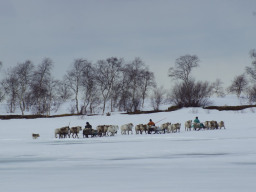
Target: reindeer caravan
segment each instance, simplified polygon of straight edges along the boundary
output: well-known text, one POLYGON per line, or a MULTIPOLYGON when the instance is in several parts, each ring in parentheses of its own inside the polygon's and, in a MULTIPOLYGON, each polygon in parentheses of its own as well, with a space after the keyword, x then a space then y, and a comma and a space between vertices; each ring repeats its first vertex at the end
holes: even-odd
MULTIPOLYGON (((55 138, 79 138, 79 134, 81 130, 83 137, 83 138, 108 136, 112 136, 116 135, 119 129, 118 125, 98 125, 95 130, 92 127, 89 123, 90 122, 86 122, 86 125, 84 129, 80 126, 71 127, 67 126, 55 129, 55 138)), ((169 133, 180 132, 180 123, 172 124, 168 122, 163 124, 160 126, 156 126, 154 122, 150 119, 150 122, 147 124, 140 124, 135 126, 135 133, 138 134, 156 134, 169 133)), ((125 124, 120 127, 122 135, 126 135, 133 134, 133 127, 134 127, 133 123, 128 123, 126 124, 125 124)), ((161 120, 156 123, 163 121, 161 120)))
POLYGON ((191 131, 191 129, 196 130, 194 131, 205 130, 211 130, 224 128, 225 130, 225 126, 224 121, 222 121, 218 122, 214 120, 210 121, 206 121, 203 123, 200 122, 197 116, 193 122, 191 121, 193 120, 189 120, 185 122, 185 131, 191 131))
POLYGON ((79 138, 79 134, 81 130, 83 134, 83 138, 93 137, 100 136, 98 137, 107 136, 113 136, 118 133, 117 132, 119 128, 117 125, 100 125, 95 129, 93 129, 89 122, 86 122, 86 125, 83 131, 81 126, 71 127, 67 126, 55 129, 55 138, 68 138, 72 137, 75 138, 79 138))
POLYGON ((161 126, 156 126, 156 123, 158 123, 166 118, 163 119, 155 123, 154 123, 151 118, 148 123, 149 124, 139 124, 135 126, 135 130, 136 134, 144 134, 142 133, 149 134, 158 134, 173 133, 180 132, 181 124, 182 123, 177 123, 171 124, 171 122, 167 122, 160 125, 161 126))
MULTIPOLYGON (((145 133, 146 134, 150 134, 154 133, 155 134, 174 133, 180 132, 181 128, 181 123, 174 123, 168 122, 164 123, 159 126, 156 126, 154 122, 150 119, 149 123, 147 124, 139 124, 135 126, 135 133, 137 134, 141 134, 145 133)), ((186 121, 185 124, 185 131, 189 131, 193 130, 197 131, 202 130, 209 130, 225 128, 225 126, 224 121, 222 121, 218 122, 214 120, 210 121, 206 121, 203 123, 200 122, 197 116, 196 119, 194 121, 190 120, 186 121)), ((163 119, 157 122, 157 123, 163 120, 163 119)))
POLYGON ((65 126, 65 127, 55 129, 55 138, 66 138, 72 136, 74 138, 79 138, 78 136, 79 132, 83 129, 82 128, 81 126, 72 127, 70 128, 69 126, 65 126))
POLYGON ((117 125, 99 125, 95 128, 97 129, 92 129, 91 124, 90 127, 87 127, 87 125, 83 131, 83 137, 84 137, 88 138, 89 136, 93 137, 100 136, 98 137, 107 136, 113 136, 118 133, 117 132, 119 128, 117 125))
MULTIPOLYGON (((55 138, 79 138, 79 133, 82 132, 83 138, 95 137, 112 136, 116 135, 119 129, 118 125, 98 125, 95 130, 92 127, 87 121, 84 129, 80 126, 71 127, 67 126, 55 129, 55 138)), ((173 123, 169 122, 163 123, 159 126, 155 124, 167 118, 165 118, 155 123, 154 123, 151 118, 147 124, 139 124, 134 127, 133 123, 128 123, 120 126, 121 135, 126 135, 133 134, 133 126, 136 134, 156 134, 175 133, 180 132, 181 127, 181 123, 173 123)), ((202 124, 199 120, 197 116, 194 121, 190 120, 185 122, 185 131, 189 131, 193 130, 197 131, 202 130, 218 129, 225 128, 224 121, 216 122, 218 121, 206 121, 202 124)))

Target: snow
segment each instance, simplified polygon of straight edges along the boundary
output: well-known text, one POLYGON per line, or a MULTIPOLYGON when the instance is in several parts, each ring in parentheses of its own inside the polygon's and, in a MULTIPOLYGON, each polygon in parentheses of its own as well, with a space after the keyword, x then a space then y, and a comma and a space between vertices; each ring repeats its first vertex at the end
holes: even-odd
MULTIPOLYGON (((0 191, 14 192, 19 191, 27 192, 34 191, 40 192, 42 191, 61 192, 69 191, 112 192, 118 191, 127 192, 157 191, 196 192, 216 191, 221 192, 239 192, 243 191, 250 192, 255 191, 256 161, 256 141, 255 108, 238 111, 228 111, 206 110, 199 108, 184 108, 178 111, 136 115, 126 115, 118 113, 113 113, 109 116, 98 115, 94 116, 79 116, 42 119, 30 119, 0 120, 0 191), (164 134, 121 135, 119 130, 117 135, 110 137, 82 138, 81 132, 78 139, 69 138, 57 140, 54 136, 54 129, 67 125, 74 126, 79 125, 83 127, 88 120, 94 128, 101 124, 115 124, 120 126, 131 122, 135 125, 141 123, 147 123, 150 118, 159 125, 165 122, 182 123, 181 133, 164 134), (186 132, 183 125, 186 120, 193 120, 196 115, 202 122, 208 120, 224 121, 227 129, 213 130, 191 131, 186 132), (32 133, 40 133, 40 138, 32 139, 32 133)), ((228 97, 214 103, 217 105, 221 102, 229 105, 240 102, 228 97)))

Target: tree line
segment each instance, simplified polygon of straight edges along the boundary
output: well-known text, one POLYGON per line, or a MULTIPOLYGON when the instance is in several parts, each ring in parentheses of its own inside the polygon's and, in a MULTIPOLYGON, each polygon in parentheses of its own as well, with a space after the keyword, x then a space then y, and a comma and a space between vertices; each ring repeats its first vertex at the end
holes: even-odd
POLYGON ((256 50, 252 49, 249 53, 249 55, 252 59, 251 66, 247 66, 242 74, 235 76, 230 85, 224 90, 223 83, 219 78, 213 83, 198 81, 196 81, 194 77, 190 76, 193 69, 199 66, 199 60, 198 56, 194 55, 188 55, 182 56, 176 59, 175 66, 169 68, 169 77, 178 81, 174 86, 171 92, 170 98, 175 105, 182 107, 191 107, 206 106, 211 104, 209 99, 212 95, 216 95, 219 97, 223 97, 227 94, 231 93, 236 94, 239 99, 242 95, 245 100, 250 104, 256 103, 256 50))
MULTIPOLYGON (((24 116, 25 111, 29 111, 35 114, 49 115, 53 111, 57 111, 62 104, 68 101, 74 101, 70 111, 71 113, 82 114, 92 114, 100 107, 104 115, 107 105, 110 106, 110 111, 123 111, 132 112, 140 110, 144 105, 145 99, 150 99, 153 109, 158 110, 160 105, 165 101, 180 107, 195 107, 206 106, 210 104, 209 98, 214 94, 221 97, 225 96, 225 92, 230 93, 235 93, 239 98, 243 92, 250 103, 256 102, 256 50, 251 50, 250 55, 252 59, 252 66, 246 68, 244 73, 234 78, 231 85, 224 91, 222 80, 218 79, 213 83, 198 81, 191 75, 192 70, 198 67, 200 61, 197 55, 184 55, 176 59, 175 65, 169 68, 168 76, 173 80, 174 84, 171 90, 167 91, 162 87, 158 87, 154 77, 154 73, 150 71, 148 66, 138 57, 128 63, 122 58, 112 57, 92 63, 85 59, 75 59, 70 68, 66 72, 62 80, 56 79, 53 74, 53 61, 49 58, 44 59, 36 66, 32 61, 28 60, 13 67, 8 68, 4 78, 2 78, 0 86, 0 101, 6 100, 9 112, 13 114, 18 107, 24 116)), ((3 65, 0 61, 0 70, 3 65)))
POLYGON ((51 111, 57 110, 61 104, 69 100, 75 101, 71 111, 73 113, 82 114, 93 113, 98 106, 102 105, 102 113, 105 113, 106 105, 109 101, 111 105, 111 111, 117 109, 120 111, 134 111, 139 110, 140 106, 143 106, 146 98, 151 88, 156 85, 154 75, 140 58, 136 58, 130 62, 126 62, 121 58, 111 57, 104 60, 99 60, 94 64, 85 59, 77 59, 72 63, 72 67, 67 71, 62 80, 56 80, 52 72, 53 66, 53 61, 48 58, 43 59, 41 63, 36 66, 28 60, 23 63, 19 63, 15 66, 8 69, 6 75, 1 82, 1 100, 6 99, 8 106, 8 112, 13 113, 18 107, 22 114, 26 111, 31 111, 35 114, 39 114, 50 115, 51 111))

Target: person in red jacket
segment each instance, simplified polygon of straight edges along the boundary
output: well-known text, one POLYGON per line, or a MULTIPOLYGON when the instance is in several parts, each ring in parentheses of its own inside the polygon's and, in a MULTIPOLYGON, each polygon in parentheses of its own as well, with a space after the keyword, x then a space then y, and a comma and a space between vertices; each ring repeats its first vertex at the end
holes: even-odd
POLYGON ((153 119, 150 119, 148 125, 151 126, 155 126, 155 123, 151 120, 153 119))
POLYGON ((152 131, 155 130, 155 123, 151 120, 153 119, 150 119, 147 125, 148 125, 148 134, 151 134, 152 131))

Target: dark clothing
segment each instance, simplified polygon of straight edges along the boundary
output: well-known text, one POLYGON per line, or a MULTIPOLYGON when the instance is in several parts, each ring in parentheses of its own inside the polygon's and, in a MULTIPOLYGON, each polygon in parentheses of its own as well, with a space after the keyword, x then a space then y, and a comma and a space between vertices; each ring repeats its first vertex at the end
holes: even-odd
POLYGON ((88 122, 85 127, 86 128, 92 128, 92 127, 88 122))

